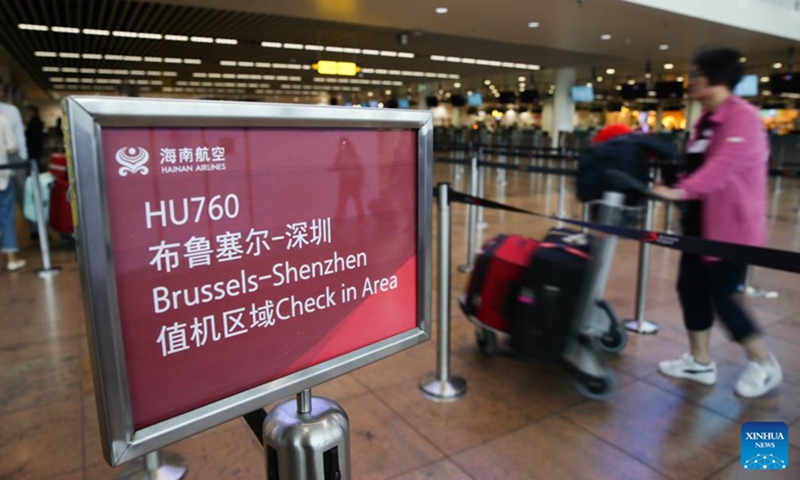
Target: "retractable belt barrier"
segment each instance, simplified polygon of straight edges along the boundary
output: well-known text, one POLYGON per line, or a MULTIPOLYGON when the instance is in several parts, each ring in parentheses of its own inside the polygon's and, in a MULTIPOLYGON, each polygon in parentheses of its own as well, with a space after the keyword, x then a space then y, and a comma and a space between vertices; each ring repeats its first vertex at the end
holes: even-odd
MULTIPOLYGON (((532 173, 540 173, 573 176, 577 175, 577 170, 568 168, 560 168, 538 167, 530 165, 525 165, 483 161, 479 161, 478 166, 483 167, 495 168, 532 173)), ((774 177, 791 178, 800 178, 800 169, 796 170, 790 170, 785 168, 779 169, 773 168, 769 170, 769 175, 774 177)), ((434 159, 436 163, 464 165, 470 164, 468 160, 438 157, 434 159)), ((684 167, 682 163, 673 163, 661 161, 654 161, 649 164, 654 168, 665 167, 684 167)), ((553 156, 557 159, 579 161, 578 157, 553 156)))
MULTIPOLYGON (((800 274, 800 253, 731 243, 665 233, 577 220, 540 213, 473 196, 450 189, 450 201, 519 213, 552 220, 640 242, 645 242, 689 253, 718 258, 731 261, 800 274)), ((439 193, 434 191, 435 196, 439 193)))
POLYGON ((24 169, 29 167, 30 166, 32 161, 28 160, 29 161, 21 162, 10 163, 4 164, 0 164, 0 170, 17 169, 24 169))

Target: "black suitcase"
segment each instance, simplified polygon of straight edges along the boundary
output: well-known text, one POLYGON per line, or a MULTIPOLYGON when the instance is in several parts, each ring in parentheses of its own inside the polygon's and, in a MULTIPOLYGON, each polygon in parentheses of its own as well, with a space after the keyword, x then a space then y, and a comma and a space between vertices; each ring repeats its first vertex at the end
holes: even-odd
POLYGON ((517 294, 510 309, 509 323, 510 347, 527 357, 543 361, 554 362, 560 360, 569 336, 573 331, 577 306, 590 256, 586 252, 561 244, 542 244, 537 250, 529 267, 524 274, 517 294))

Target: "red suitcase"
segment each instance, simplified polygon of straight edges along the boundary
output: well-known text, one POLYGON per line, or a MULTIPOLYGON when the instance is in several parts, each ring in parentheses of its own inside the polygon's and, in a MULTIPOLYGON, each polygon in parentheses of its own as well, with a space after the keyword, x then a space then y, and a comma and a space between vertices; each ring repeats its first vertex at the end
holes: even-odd
POLYGON ((499 235, 484 245, 484 252, 476 261, 468 288, 465 306, 466 312, 488 327, 505 332, 509 330, 508 312, 507 308, 510 304, 508 296, 515 292, 540 242, 518 235, 499 235))
POLYGON ((72 234, 74 230, 71 205, 70 204, 67 195, 69 188, 69 181, 58 177, 53 183, 51 191, 50 202, 49 223, 51 228, 60 234, 64 235, 68 235, 72 234))

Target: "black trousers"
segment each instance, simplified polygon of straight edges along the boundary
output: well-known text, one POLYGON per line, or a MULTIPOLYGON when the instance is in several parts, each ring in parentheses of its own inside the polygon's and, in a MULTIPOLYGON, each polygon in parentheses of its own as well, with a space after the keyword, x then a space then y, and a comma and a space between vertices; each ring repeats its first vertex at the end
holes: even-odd
POLYGON ((749 314, 742 307, 737 298, 738 288, 744 278, 747 265, 726 261, 705 262, 699 255, 683 253, 681 258, 677 289, 684 316, 685 327, 691 331, 703 331, 712 327, 715 310, 735 341, 739 342, 759 332, 749 314))

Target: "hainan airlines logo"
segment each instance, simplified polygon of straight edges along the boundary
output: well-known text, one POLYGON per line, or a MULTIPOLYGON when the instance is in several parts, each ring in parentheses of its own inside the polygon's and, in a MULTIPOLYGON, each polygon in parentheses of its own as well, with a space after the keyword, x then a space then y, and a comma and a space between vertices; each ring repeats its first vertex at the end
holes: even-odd
POLYGON ((131 174, 141 173, 142 175, 146 175, 149 173, 149 169, 146 165, 149 160, 149 154, 144 148, 138 147, 122 147, 116 154, 116 160, 121 166, 118 173, 122 176, 126 176, 130 173, 131 174))

